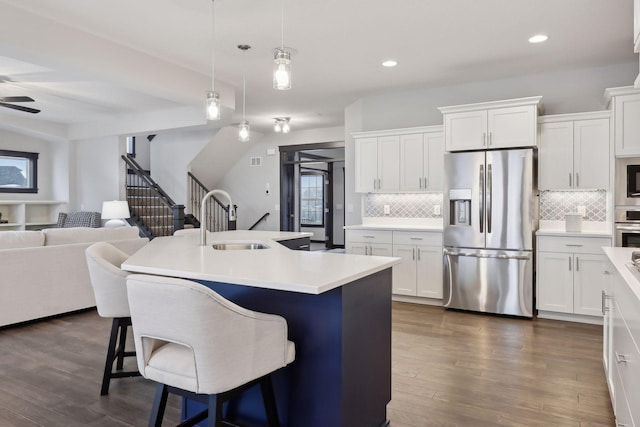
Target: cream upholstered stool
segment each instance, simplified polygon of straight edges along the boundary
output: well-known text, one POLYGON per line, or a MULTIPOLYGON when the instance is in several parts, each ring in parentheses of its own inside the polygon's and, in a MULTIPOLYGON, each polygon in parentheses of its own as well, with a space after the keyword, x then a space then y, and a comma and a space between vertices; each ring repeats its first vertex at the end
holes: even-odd
POLYGON ((131 320, 126 288, 126 279, 129 273, 121 270, 120 265, 130 256, 107 242, 98 242, 88 247, 85 251, 89 273, 95 297, 98 314, 103 317, 113 318, 101 389, 101 395, 108 394, 111 378, 131 377, 140 375, 139 371, 123 371, 124 358, 136 355, 135 351, 125 351, 125 347, 128 328, 131 324, 131 320), (113 364, 116 360, 116 372, 113 371, 113 364))
POLYGON ((270 374, 292 362, 295 357, 295 345, 287 339, 287 323, 284 317, 250 311, 232 303, 204 285, 183 279, 133 274, 126 279, 139 369, 143 376, 159 383, 150 419, 149 426, 161 426, 168 392, 206 403, 209 408, 186 421, 180 426, 192 425, 207 418, 209 427, 222 426, 222 403, 256 384, 260 384, 269 426, 280 426, 270 374))

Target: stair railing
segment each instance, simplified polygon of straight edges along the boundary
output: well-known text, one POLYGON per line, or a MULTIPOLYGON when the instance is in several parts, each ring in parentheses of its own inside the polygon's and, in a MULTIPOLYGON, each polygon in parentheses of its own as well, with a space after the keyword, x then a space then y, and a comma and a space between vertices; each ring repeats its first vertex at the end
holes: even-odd
POLYGON ((123 154, 122 158, 127 166, 126 183, 126 192, 131 214, 131 221, 137 225, 145 236, 151 239, 155 237, 172 235, 176 230, 184 228, 184 205, 176 204, 173 200, 132 157, 123 154))
POLYGON ((257 225, 267 218, 270 214, 269 212, 265 212, 250 228, 249 226, 249 230, 253 230, 257 225))
MULTIPOLYGON (((219 199, 214 196, 210 197, 207 201, 207 218, 197 218, 201 211, 201 202, 203 198, 210 190, 190 172, 188 172, 188 181, 190 208, 191 214, 195 216, 200 223, 201 228, 206 224, 207 230, 215 232, 221 231, 236 230, 236 221, 229 221, 229 206, 222 203, 219 199)), ((237 214, 237 205, 234 206, 237 214)))

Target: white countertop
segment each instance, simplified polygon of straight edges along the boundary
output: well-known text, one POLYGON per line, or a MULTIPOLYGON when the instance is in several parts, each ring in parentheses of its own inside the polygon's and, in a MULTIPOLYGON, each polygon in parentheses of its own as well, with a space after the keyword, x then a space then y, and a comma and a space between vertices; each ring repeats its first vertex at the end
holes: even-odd
POLYGON ((640 299, 640 272, 635 273, 630 270, 627 264, 631 264, 631 254, 639 248, 617 247, 605 247, 602 249, 631 289, 637 298, 640 299))
POLYGON ((200 233, 196 232, 170 237, 158 237, 142 248, 123 263, 122 269, 133 272, 219 282, 312 294, 319 294, 388 268, 400 262, 399 258, 342 254, 336 253, 298 251, 290 250, 275 241, 286 240, 309 236, 309 233, 257 231, 238 230, 214 233, 207 233, 207 246, 199 246, 200 233), (243 241, 260 242, 267 245, 269 249, 251 250, 213 250, 211 243, 228 241, 243 241))
POLYGON ((570 232, 565 230, 565 221, 545 221, 541 220, 539 223, 539 228, 535 235, 542 236, 559 236, 582 237, 612 237, 612 225, 608 222, 595 222, 583 221, 582 224, 581 231, 577 232, 570 232))

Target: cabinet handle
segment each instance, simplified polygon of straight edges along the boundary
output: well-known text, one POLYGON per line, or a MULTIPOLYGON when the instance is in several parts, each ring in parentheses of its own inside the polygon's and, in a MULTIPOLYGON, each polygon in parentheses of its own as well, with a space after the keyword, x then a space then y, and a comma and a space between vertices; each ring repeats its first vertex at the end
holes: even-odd
POLYGON ((492 144, 492 133, 490 130, 489 135, 488 145, 491 146, 492 144))
POLYGON ((605 304, 605 298, 606 294, 604 290, 602 290, 601 293, 601 311, 604 316, 605 314, 606 309, 605 304))
POLYGON ((564 246, 573 247, 581 247, 584 245, 580 244, 567 244, 564 246))
POLYGON ((363 238, 375 238, 375 236, 371 235, 363 235, 363 238))
POLYGON ((412 259, 414 260, 416 259, 415 252, 415 248, 413 248, 412 251, 412 259))
POLYGON ((569 187, 572 187, 572 175, 573 174, 569 173, 569 187))
POLYGON ((410 237, 410 240, 423 240, 423 238, 419 237, 410 237))
POLYGON ((605 270, 603 272, 604 275, 610 275, 611 273, 609 271, 605 270))
POLYGON ((422 177, 420 177, 419 180, 419 189, 422 189, 422 177))
POLYGON ((482 146, 486 146, 486 134, 487 133, 483 132, 482 142, 482 146))
POLYGON ((579 257, 576 257, 575 270, 578 271, 579 271, 579 257))
POLYGON ((576 188, 578 188, 580 186, 579 181, 579 173, 576 172, 575 174, 576 188))
POLYGON ((421 259, 421 252, 420 248, 418 248, 417 253, 417 260, 420 261, 421 259))
POLYGON ((615 355, 617 364, 618 363, 627 363, 627 360, 626 355, 622 354, 620 354, 616 352, 615 355))
POLYGON ((568 258, 569 264, 569 271, 573 270, 572 269, 572 262, 571 257, 568 258))
POLYGON ((378 178, 378 190, 382 189, 381 188, 381 180, 382 179, 378 178))
POLYGON ((428 182, 429 184, 428 177, 423 178, 425 179, 425 184, 424 188, 427 189, 428 187, 428 182))

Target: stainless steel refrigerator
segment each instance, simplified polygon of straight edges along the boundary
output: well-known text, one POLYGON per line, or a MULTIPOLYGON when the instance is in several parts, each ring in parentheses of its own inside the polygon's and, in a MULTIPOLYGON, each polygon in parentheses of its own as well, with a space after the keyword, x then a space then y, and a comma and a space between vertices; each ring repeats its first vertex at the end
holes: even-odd
POLYGON ((534 266, 533 247, 534 235, 538 222, 538 210, 535 174, 536 159, 533 148, 505 150, 445 153, 444 218, 444 278, 443 301, 445 307, 475 311, 529 317, 533 317, 533 274, 534 266))

